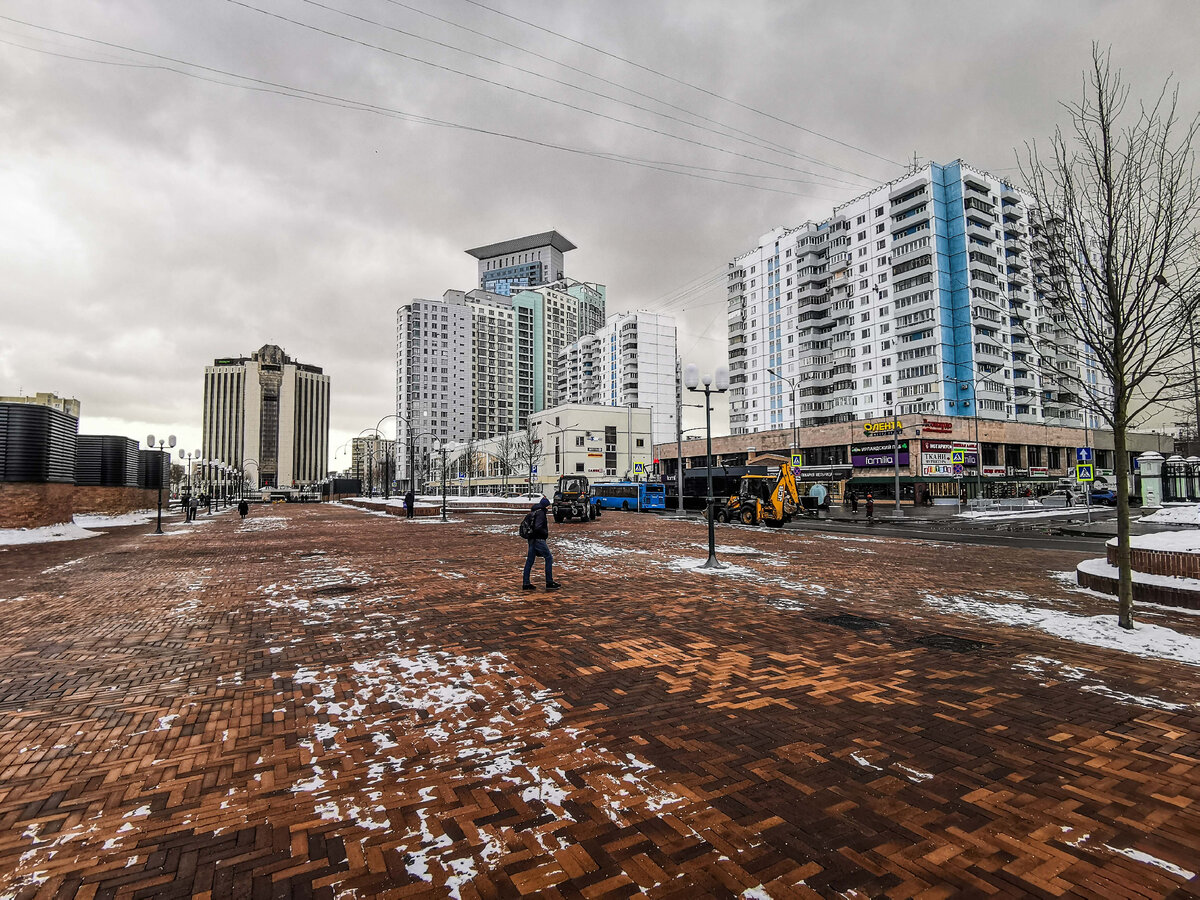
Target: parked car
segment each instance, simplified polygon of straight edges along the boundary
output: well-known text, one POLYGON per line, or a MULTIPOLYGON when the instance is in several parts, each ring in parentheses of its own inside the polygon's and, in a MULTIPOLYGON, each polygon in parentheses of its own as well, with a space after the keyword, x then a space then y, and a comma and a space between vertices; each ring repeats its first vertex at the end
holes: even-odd
POLYGON ((1117 503, 1117 495, 1112 489, 1106 488, 1092 490, 1090 494, 1090 502, 1093 504, 1115 506, 1117 503))

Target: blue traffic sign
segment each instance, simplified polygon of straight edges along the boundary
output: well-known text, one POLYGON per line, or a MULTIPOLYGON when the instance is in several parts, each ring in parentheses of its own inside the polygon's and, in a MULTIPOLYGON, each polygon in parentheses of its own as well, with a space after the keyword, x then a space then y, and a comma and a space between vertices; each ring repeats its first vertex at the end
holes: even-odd
POLYGON ((1081 448, 1077 448, 1077 462, 1081 463, 1090 462, 1093 460, 1093 449, 1089 447, 1085 447, 1081 448))
POLYGON ((532 466, 530 471, 532 475, 534 475, 538 474, 538 468, 536 465, 532 466))

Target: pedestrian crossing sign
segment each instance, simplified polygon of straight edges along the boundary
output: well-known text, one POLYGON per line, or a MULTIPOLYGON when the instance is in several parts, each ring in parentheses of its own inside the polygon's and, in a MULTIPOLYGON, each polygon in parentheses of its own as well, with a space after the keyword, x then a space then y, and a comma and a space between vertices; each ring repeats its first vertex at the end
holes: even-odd
POLYGON ((965 449, 956 448, 951 450, 951 464, 960 466, 965 464, 965 449))
POLYGON ((645 474, 645 465, 642 463, 635 463, 633 467, 633 472, 636 474, 645 474))
POLYGON ((802 453, 796 452, 791 453, 791 464, 793 468, 801 468, 803 464, 802 461, 802 453))
POLYGON ((1087 463, 1077 463, 1076 470, 1076 481, 1081 482, 1094 482, 1094 464, 1090 462, 1087 463))

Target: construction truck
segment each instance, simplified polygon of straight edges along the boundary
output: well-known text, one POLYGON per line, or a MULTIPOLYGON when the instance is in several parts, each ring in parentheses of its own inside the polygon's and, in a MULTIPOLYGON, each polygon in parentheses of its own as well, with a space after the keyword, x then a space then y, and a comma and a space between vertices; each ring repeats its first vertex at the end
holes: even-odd
POLYGON ((738 493, 718 505, 715 515, 719 522, 740 522, 747 525, 765 524, 771 527, 781 527, 801 509, 801 503, 793 469, 788 463, 782 463, 777 474, 746 474, 740 479, 738 493))
POLYGON ((588 478, 583 475, 564 475, 559 478, 558 485, 553 498, 552 508, 554 521, 559 523, 572 518, 577 518, 583 521, 595 520, 601 514, 596 499, 592 496, 588 478))

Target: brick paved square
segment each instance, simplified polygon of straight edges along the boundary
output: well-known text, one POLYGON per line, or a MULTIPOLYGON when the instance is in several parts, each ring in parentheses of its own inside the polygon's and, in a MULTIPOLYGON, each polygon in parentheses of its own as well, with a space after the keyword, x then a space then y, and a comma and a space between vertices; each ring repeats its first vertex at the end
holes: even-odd
MULTIPOLYGON (((696 571, 706 552, 703 523, 612 513, 593 523, 551 527, 561 592, 520 591, 519 515, 459 515, 449 523, 374 515, 338 505, 257 507, 244 525, 228 513, 154 537, 138 526, 82 541, 0 549, 0 699, 4 709, 0 791, 2 896, 159 897, 627 897, 1183 897, 1200 895, 1200 687, 1198 666, 1084 645, 1003 620, 1024 605, 1082 616, 1113 612, 1106 601, 1069 589, 1052 574, 1074 568, 1078 554, 721 527, 721 558, 735 565, 718 575, 696 571)), ((1143 608, 1140 621, 1200 636, 1200 616, 1143 608)))

